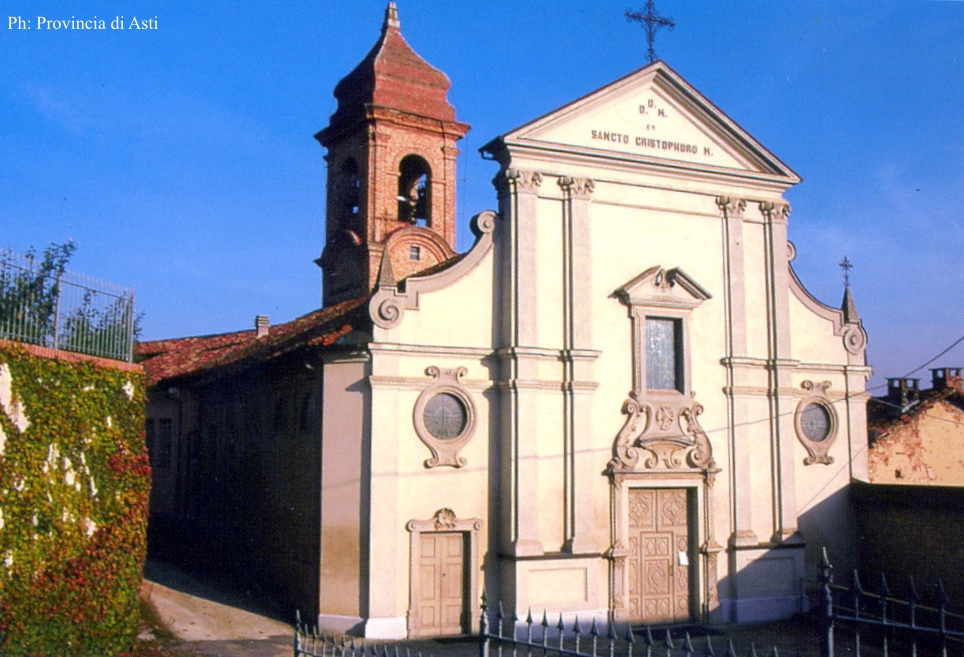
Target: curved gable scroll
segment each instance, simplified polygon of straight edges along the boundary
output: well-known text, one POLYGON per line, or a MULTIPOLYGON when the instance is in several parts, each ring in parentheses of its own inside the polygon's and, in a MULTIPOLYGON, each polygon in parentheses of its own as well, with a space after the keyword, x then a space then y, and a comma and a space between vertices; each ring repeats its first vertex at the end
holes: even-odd
POLYGON ((439 271, 422 276, 416 275, 403 281, 404 287, 394 284, 380 284, 369 303, 369 314, 376 326, 383 329, 391 329, 401 323, 405 310, 417 310, 419 306, 419 295, 445 288, 475 269, 493 246, 493 233, 499 216, 494 212, 486 211, 474 216, 470 224, 477 241, 467 253, 453 264, 439 271))
POLYGON ((680 269, 667 269, 657 266, 648 269, 614 292, 614 296, 627 306, 632 324, 633 391, 623 405, 622 412, 628 416, 613 445, 613 457, 607 467, 612 474, 639 471, 692 471, 709 472, 715 469, 710 441, 697 420, 704 408, 695 399, 695 393, 689 390, 690 381, 688 324, 691 312, 712 295, 680 269), (675 335, 668 358, 675 361, 673 384, 669 385, 652 376, 647 365, 652 345, 646 342, 654 339, 648 332, 648 323, 673 323, 675 335))

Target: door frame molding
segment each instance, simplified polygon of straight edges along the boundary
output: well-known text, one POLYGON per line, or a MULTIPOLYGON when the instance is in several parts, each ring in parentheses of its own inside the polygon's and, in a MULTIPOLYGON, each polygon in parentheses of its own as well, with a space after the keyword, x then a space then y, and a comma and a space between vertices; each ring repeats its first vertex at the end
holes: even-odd
POLYGON ((471 615, 474 605, 479 599, 481 557, 480 550, 480 538, 484 520, 477 518, 458 519, 451 509, 441 508, 428 520, 413 519, 406 523, 406 529, 410 534, 409 607, 407 613, 407 629, 409 638, 432 636, 436 635, 431 629, 425 630, 419 622, 420 579, 418 575, 419 559, 422 538, 424 534, 461 533, 466 549, 463 554, 463 566, 466 579, 463 583, 463 609, 461 621, 462 632, 471 633, 471 615))
POLYGON ((713 472, 702 471, 654 473, 650 472, 611 473, 610 499, 611 511, 611 546, 606 554, 610 564, 610 595, 609 606, 614 619, 618 621, 629 621, 629 583, 628 560, 630 556, 629 541, 629 493, 631 489, 647 489, 670 488, 687 490, 687 505, 692 511, 688 511, 693 555, 689 554, 691 566, 690 608, 695 621, 707 622, 712 611, 718 607, 717 574, 718 557, 723 548, 717 544, 713 536, 712 495, 713 472), (691 505, 688 498, 691 492, 695 499, 691 505))

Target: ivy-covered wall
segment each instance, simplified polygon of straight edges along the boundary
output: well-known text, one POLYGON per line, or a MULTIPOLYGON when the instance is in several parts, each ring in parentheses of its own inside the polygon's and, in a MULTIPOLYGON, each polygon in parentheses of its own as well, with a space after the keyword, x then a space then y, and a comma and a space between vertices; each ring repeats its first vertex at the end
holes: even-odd
POLYGON ((38 351, 0 341, 0 655, 119 655, 132 647, 139 628, 138 596, 145 553, 150 470, 143 434, 144 384, 139 368, 96 359, 40 357, 38 351))

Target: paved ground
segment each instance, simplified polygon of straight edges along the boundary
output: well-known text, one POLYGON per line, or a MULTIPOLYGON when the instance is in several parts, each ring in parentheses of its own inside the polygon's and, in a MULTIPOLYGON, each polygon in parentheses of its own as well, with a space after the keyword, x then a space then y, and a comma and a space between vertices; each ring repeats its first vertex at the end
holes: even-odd
MULTIPOLYGON (((207 657, 293 657, 293 626, 278 619, 277 611, 258 604, 253 597, 214 580, 200 579, 163 563, 149 561, 145 568, 145 580, 141 595, 153 603, 161 619, 179 640, 171 649, 185 654, 207 657)), ((675 628, 671 634, 678 650, 674 654, 681 657, 684 632, 689 631, 696 654, 702 657, 706 652, 706 636, 710 638, 715 654, 722 657, 732 640, 736 655, 742 657, 750 654, 752 645, 761 657, 772 657, 772 646, 778 646, 780 654, 807 657, 819 654, 819 637, 810 621, 803 619, 794 620, 737 627, 731 626, 708 629, 699 627, 675 628)), ((402 657, 478 657, 480 644, 473 638, 451 638, 397 643, 398 655, 402 657)), ((655 643, 652 654, 665 655, 665 629, 652 633, 655 643)), ((637 633, 637 641, 632 650, 634 656, 643 656, 647 653, 642 636, 637 633)), ((627 656, 626 644, 621 640, 614 655, 627 656)), ((609 656, 608 648, 600 641, 599 655, 609 656)), ((591 642, 584 638, 582 646, 584 652, 591 647, 591 642)), ((534 636, 541 636, 541 627, 534 627, 534 636)), ((850 649, 840 646, 842 656, 850 653, 850 649)), ((494 646, 490 654, 500 655, 494 646)))
POLYGON ((176 650, 207 657, 291 657, 293 653, 293 627, 276 619, 273 610, 261 606, 244 594, 206 580, 201 580, 168 565, 150 560, 145 567, 145 577, 141 595, 153 604, 163 622, 179 640, 176 650))

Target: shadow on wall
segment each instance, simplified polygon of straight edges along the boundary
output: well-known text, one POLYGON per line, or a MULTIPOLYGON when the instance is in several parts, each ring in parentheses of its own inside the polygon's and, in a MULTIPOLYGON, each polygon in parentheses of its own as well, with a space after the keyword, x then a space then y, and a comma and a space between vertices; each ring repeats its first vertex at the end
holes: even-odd
POLYGON ((749 623, 788 617, 809 611, 815 603, 822 550, 826 548, 834 567, 836 581, 847 584, 856 565, 857 526, 849 488, 845 486, 799 516, 799 532, 784 542, 732 548, 726 552, 728 562, 718 564, 723 575, 718 582, 719 611, 709 614, 712 623, 749 623))
POLYGON ((877 590, 881 571, 886 575, 890 587, 898 596, 906 596, 909 589, 909 578, 913 577, 915 587, 921 596, 929 597, 940 580, 953 605, 960 607, 964 602, 964 513, 964 487, 857 483, 852 487, 859 534, 859 551, 862 585, 871 590, 877 590))

